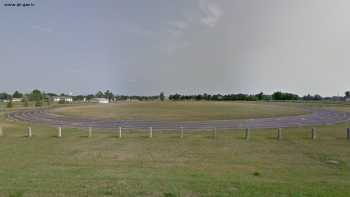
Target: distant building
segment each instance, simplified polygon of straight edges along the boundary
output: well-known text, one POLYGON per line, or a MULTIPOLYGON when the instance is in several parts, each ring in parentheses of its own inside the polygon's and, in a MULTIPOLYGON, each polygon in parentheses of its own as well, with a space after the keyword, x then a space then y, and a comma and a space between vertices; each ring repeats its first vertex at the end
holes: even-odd
POLYGON ((13 98, 12 101, 15 102, 22 102, 23 100, 23 98, 13 98))
POLYGON ((89 101, 95 103, 100 103, 105 104, 109 103, 109 100, 105 98, 94 98, 89 101))
POLYGON ((53 96, 53 101, 56 102, 73 102, 73 98, 72 97, 64 96, 55 96, 54 98, 53 96))
POLYGON ((344 97, 340 96, 335 96, 325 99, 328 100, 328 99, 332 101, 344 101, 344 97))

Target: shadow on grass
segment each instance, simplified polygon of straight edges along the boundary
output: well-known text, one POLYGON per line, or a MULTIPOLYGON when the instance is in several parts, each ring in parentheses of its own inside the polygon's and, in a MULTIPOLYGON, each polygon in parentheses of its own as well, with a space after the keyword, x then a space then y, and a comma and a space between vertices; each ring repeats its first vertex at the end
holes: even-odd
POLYGON ((240 140, 249 141, 250 139, 247 140, 245 136, 236 136, 238 137, 234 137, 233 139, 240 140))
POLYGON ((81 138, 93 138, 93 136, 83 135, 78 136, 81 138))
POLYGON ((346 136, 342 136, 340 137, 335 137, 336 140, 342 140, 349 141, 350 144, 350 140, 348 140, 346 136))
POLYGON ((180 137, 182 136, 178 135, 179 136, 175 135, 169 135, 170 140, 171 139, 183 139, 187 136, 183 136, 183 138, 180 137))
POLYGON ((56 136, 58 135, 51 135, 51 138, 58 138, 56 139, 65 138, 63 136, 61 137, 56 136))
POLYGON ((280 141, 285 140, 283 138, 279 140, 278 140, 276 136, 271 136, 264 138, 266 139, 278 141, 280 141))
POLYGON ((316 141, 320 139, 318 138, 314 139, 313 140, 311 136, 306 136, 298 138, 293 138, 293 140, 301 139, 304 140, 316 141))

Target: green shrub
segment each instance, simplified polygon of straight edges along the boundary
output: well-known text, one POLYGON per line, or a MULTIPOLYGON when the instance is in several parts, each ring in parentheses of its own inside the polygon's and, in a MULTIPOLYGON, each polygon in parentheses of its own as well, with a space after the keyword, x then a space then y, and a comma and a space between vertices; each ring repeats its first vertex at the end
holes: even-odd
POLYGON ((166 197, 176 197, 177 195, 173 193, 167 192, 166 193, 165 192, 163 196, 166 197))
POLYGON ((37 100, 35 103, 35 106, 38 107, 42 106, 42 104, 43 104, 41 100, 37 100))
POLYGON ((260 176, 262 174, 259 172, 254 172, 253 175, 256 176, 260 176))
POLYGON ((20 192, 18 191, 14 193, 10 193, 9 196, 10 197, 23 197, 23 195, 24 197, 23 192, 20 192))
POLYGON ((10 100, 7 104, 7 108, 12 108, 13 106, 12 100, 11 102, 10 100))

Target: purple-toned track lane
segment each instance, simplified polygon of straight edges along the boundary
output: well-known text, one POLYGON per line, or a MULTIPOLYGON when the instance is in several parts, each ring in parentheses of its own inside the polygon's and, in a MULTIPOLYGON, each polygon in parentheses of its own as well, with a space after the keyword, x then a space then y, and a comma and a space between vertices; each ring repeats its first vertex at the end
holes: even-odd
POLYGON ((219 128, 232 128, 236 129, 243 128, 274 128, 297 127, 305 126, 328 125, 350 121, 350 113, 324 110, 315 110, 308 114, 295 116, 291 116, 268 118, 251 119, 223 120, 197 121, 186 121, 182 122, 164 121, 147 121, 125 120, 101 119, 80 118, 63 116, 50 113, 48 110, 41 109, 39 110, 29 110, 12 112, 8 114, 8 118, 14 120, 31 123, 47 124, 53 126, 57 126, 77 128, 85 128, 89 127, 98 128, 115 128, 119 127, 128 128, 147 128, 151 127, 155 129, 173 129, 181 127, 192 129, 219 128))

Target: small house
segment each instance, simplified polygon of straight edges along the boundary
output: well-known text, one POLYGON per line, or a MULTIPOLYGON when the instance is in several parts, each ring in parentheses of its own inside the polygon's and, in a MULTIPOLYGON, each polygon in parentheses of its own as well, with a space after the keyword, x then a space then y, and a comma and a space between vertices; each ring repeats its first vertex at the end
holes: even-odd
POLYGON ((90 102, 97 103, 108 104, 109 102, 109 100, 105 98, 94 98, 90 100, 90 102))
POLYGON ((22 102, 23 100, 23 98, 12 98, 12 102, 22 102))
POLYGON ((64 96, 55 96, 57 97, 53 97, 53 101, 56 102, 67 102, 68 103, 73 102, 73 98, 72 97, 64 96))

